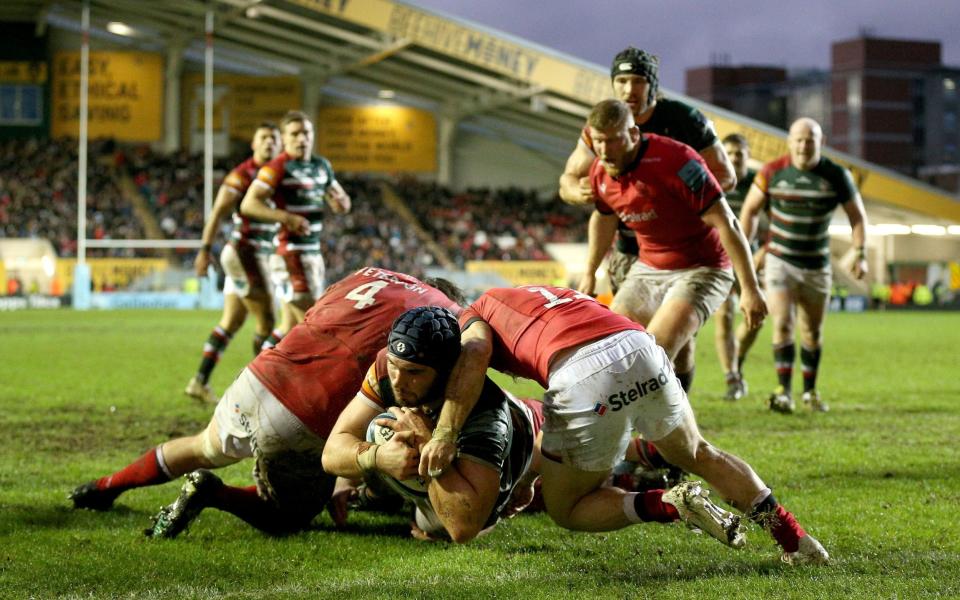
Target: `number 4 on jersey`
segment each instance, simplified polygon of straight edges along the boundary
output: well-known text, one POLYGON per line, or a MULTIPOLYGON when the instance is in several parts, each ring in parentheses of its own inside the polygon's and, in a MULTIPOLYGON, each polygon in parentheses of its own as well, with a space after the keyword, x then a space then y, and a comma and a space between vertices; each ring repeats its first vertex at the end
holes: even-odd
POLYGON ((378 292, 390 284, 386 281, 376 281, 360 285, 349 292, 345 295, 345 299, 355 301, 354 309, 361 310, 376 303, 375 297, 378 292))

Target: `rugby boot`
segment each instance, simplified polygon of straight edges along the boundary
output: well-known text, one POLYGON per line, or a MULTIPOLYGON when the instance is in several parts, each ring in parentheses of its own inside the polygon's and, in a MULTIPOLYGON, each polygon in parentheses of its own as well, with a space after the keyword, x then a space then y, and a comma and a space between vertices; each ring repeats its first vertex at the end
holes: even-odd
POLYGON ((682 520, 692 529, 704 532, 718 540, 722 543, 736 549, 742 548, 746 542, 746 538, 741 526, 741 517, 716 505, 709 500, 709 491, 704 489, 700 481, 688 481, 680 484, 667 491, 662 498, 663 502, 673 505, 678 511, 682 520))
POLYGON ((101 490, 97 488, 96 481, 91 481, 77 487, 68 495, 68 499, 73 502, 74 508, 104 511, 111 509, 114 501, 120 494, 113 490, 101 490))
POLYGON ((185 394, 193 398, 206 403, 215 404, 218 402, 218 398, 209 385, 201 383, 196 376, 191 378, 184 390, 184 394, 185 394))
POLYGON ((771 411, 787 414, 792 414, 795 409, 795 404, 789 392, 787 392, 783 386, 778 386, 771 395, 769 399, 769 407, 771 411))
POLYGON ((802 398, 803 403, 815 412, 829 412, 829 405, 822 400, 818 391, 814 390, 810 390, 803 393, 802 398))
POLYGON ((809 535, 807 535, 799 539, 799 546, 797 551, 793 552, 784 552, 781 557, 782 562, 792 565, 802 565, 806 564, 821 565, 828 564, 829 560, 829 555, 822 545, 816 539, 809 535))
POLYGON ((724 400, 733 402, 742 399, 746 394, 746 383, 740 375, 728 374, 726 379, 727 389, 724 398, 724 400))
POLYGON ((184 475, 186 481, 182 487, 178 498, 171 504, 163 508, 152 518, 153 523, 152 527, 143 531, 146 536, 156 538, 174 538, 184 531, 203 509, 207 507, 214 491, 223 485, 222 481, 210 471, 204 469, 200 469, 184 475))

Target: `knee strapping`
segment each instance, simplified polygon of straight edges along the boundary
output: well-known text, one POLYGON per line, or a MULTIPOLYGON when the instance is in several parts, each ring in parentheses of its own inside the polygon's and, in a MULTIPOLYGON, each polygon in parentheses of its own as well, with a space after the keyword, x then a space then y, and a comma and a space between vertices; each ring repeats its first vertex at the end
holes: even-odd
POLYGON ((205 431, 202 435, 201 452, 203 456, 209 463, 212 467, 219 467, 229 465, 237 460, 228 456, 223 452, 219 444, 215 444, 210 438, 209 432, 205 431))

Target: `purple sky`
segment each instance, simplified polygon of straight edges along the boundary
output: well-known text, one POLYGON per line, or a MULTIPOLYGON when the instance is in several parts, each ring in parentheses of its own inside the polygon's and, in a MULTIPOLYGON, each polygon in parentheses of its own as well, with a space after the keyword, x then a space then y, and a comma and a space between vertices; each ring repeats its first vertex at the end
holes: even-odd
POLYGON ((875 37, 940 40, 944 64, 960 67, 960 0, 810 0, 794 3, 744 1, 708 2, 689 0, 474 0, 404 0, 410 3, 481 24, 597 64, 607 65, 617 51, 630 44, 661 55, 661 84, 674 91, 683 92, 685 68, 710 64, 712 54, 727 54, 730 64, 770 64, 788 67, 829 67, 831 41, 855 38, 863 27, 875 37))

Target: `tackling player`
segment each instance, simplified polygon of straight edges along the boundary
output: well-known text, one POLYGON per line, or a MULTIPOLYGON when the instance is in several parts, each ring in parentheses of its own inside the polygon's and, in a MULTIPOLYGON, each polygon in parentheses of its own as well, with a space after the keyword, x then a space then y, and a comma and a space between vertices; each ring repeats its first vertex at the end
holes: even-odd
MULTIPOLYGON (((189 474, 177 501, 160 511, 150 534, 161 537, 175 537, 203 508, 212 507, 226 511, 269 533, 284 533, 304 528, 327 503, 335 479, 321 471, 322 448, 338 416, 360 387, 365 373, 386 341, 393 320, 411 307, 435 304, 458 311, 459 290, 439 279, 436 288, 403 274, 368 266, 332 286, 307 314, 303 323, 293 329, 276 348, 260 352, 223 395, 208 426, 199 434, 162 443, 119 471, 77 487, 69 496, 76 508, 108 510, 116 498, 129 489, 164 483, 181 475, 189 474), (254 477, 258 485, 242 488, 225 485, 207 469, 225 466, 250 457, 255 458, 254 477)), ((465 360, 472 360, 470 350, 465 349, 465 360)))
POLYGON ((677 381, 666 353, 638 324, 607 309, 590 297, 564 288, 526 286, 489 290, 460 315, 463 343, 483 344, 491 361, 458 362, 433 438, 423 449, 419 473, 440 472, 449 465, 456 451, 456 435, 479 395, 453 395, 451 390, 479 389, 488 365, 506 374, 532 379, 545 388, 541 472, 547 510, 556 523, 570 529, 593 531, 615 530, 642 521, 670 521, 681 518, 734 548, 744 544, 739 517, 711 503, 699 482, 685 482, 666 492, 660 489, 637 494, 602 485, 630 442, 632 428, 642 433, 670 463, 703 477, 732 505, 766 528, 783 549, 785 562, 825 563, 829 558, 822 546, 802 529, 792 514, 777 502, 770 490, 745 461, 710 444, 701 435, 687 397, 677 381))
POLYGON ((217 398, 208 384, 212 372, 235 332, 242 326, 248 313, 252 313, 257 321, 252 347, 255 356, 259 352, 263 343, 273 330, 274 318, 268 275, 267 259, 273 251, 273 239, 277 226, 272 223, 262 223, 240 215, 239 204, 261 166, 273 159, 280 145, 278 128, 273 123, 263 122, 256 129, 251 145, 253 155, 229 172, 218 191, 211 213, 202 233, 202 246, 194 262, 196 274, 204 278, 211 261, 211 250, 220 222, 228 215, 232 214, 233 228, 229 241, 220 254, 220 262, 225 273, 223 314, 218 325, 211 333, 203 349, 203 357, 197 372, 187 385, 183 393, 200 400, 216 404, 217 398))
POLYGON ((274 344, 295 324, 303 320, 305 312, 323 291, 325 270, 321 249, 320 237, 326 207, 338 214, 350 212, 351 200, 335 177, 329 161, 322 157, 313 155, 314 137, 313 123, 303 112, 290 111, 281 122, 284 152, 261 168, 241 203, 241 214, 263 221, 280 223, 282 227, 278 236, 276 253, 282 260, 284 267, 275 271, 277 285, 289 310, 284 312, 281 325, 268 340, 267 347, 274 344), (268 203, 271 199, 277 208, 271 208, 268 203))
POLYGON ((798 312, 801 338, 800 360, 803 373, 803 402, 816 411, 827 412, 828 406, 821 398, 816 385, 822 345, 822 328, 831 290, 831 273, 829 227, 831 217, 837 206, 842 207, 850 222, 855 259, 850 268, 854 278, 862 279, 868 270, 865 251, 867 219, 860 195, 849 171, 820 154, 824 136, 819 124, 811 118, 800 118, 791 125, 788 136, 788 154, 765 165, 754 181, 740 215, 747 238, 755 234, 758 215, 768 205, 770 212, 770 233, 765 260, 764 276, 773 322, 773 353, 779 384, 770 398, 770 409, 778 412, 791 413, 795 408, 791 393, 791 381, 795 356, 794 319, 798 312))

